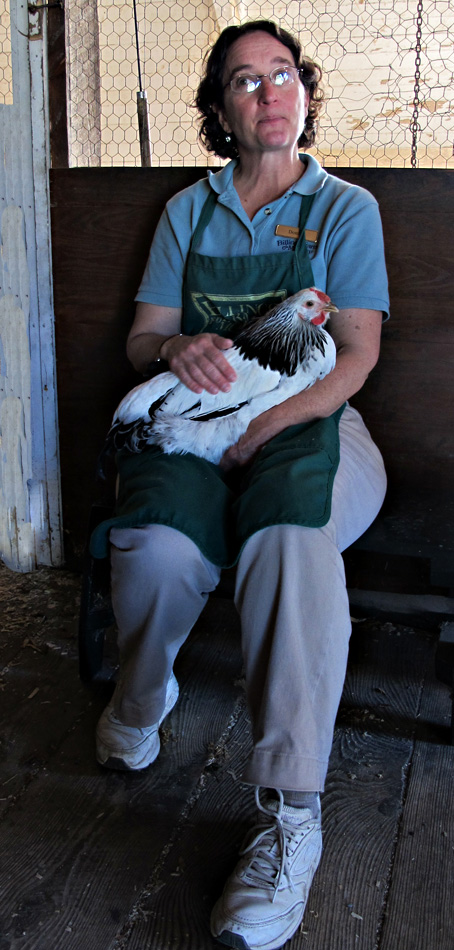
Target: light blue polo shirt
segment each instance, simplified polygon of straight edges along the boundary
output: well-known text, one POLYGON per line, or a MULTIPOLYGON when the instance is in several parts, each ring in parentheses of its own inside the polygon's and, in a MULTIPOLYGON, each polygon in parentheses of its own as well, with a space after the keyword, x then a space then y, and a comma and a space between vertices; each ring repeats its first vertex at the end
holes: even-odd
POLYGON ((284 195, 260 209, 251 221, 242 206, 233 182, 234 161, 180 192, 168 202, 157 227, 146 267, 136 300, 179 309, 182 305, 183 272, 191 238, 210 188, 219 196, 212 219, 195 251, 212 256, 236 256, 272 253, 291 250, 294 246, 293 239, 275 234, 277 225, 298 227, 301 194, 315 196, 306 224, 306 230, 317 232, 316 241, 306 241, 316 286, 328 294, 339 309, 352 308, 377 309, 388 315, 389 303, 381 221, 376 200, 368 191, 329 175, 312 155, 305 153, 299 157, 306 167, 304 174, 284 195))

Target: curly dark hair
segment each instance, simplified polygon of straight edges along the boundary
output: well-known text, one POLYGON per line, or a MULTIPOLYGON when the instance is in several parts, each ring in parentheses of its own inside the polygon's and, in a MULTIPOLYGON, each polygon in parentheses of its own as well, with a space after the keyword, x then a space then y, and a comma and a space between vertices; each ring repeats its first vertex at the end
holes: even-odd
POLYGON ((215 108, 222 109, 224 100, 223 75, 227 54, 231 45, 242 36, 258 31, 267 32, 290 50, 295 64, 301 71, 301 80, 309 95, 309 105, 304 130, 298 141, 299 147, 304 150, 314 145, 317 128, 317 120, 324 98, 320 85, 322 74, 321 68, 311 60, 303 56, 300 42, 288 32, 271 21, 264 20, 248 21, 240 26, 232 26, 225 28, 205 58, 205 71, 196 94, 195 105, 198 110, 200 123, 199 138, 206 149, 222 158, 238 158, 238 153, 234 135, 227 143, 225 133, 220 124, 215 108))

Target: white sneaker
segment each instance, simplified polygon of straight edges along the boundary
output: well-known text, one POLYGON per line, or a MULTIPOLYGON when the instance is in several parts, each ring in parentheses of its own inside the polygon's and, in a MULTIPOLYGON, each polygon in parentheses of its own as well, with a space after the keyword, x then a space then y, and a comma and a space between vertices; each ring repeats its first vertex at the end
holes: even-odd
POLYGON ((139 728, 124 725, 114 714, 113 698, 104 710, 98 722, 96 732, 96 754, 98 763, 105 767, 120 770, 141 770, 150 765, 157 757, 160 751, 159 726, 177 702, 179 690, 177 680, 172 672, 167 685, 165 708, 159 721, 147 727, 139 728))
POLYGON ((313 818, 309 809, 291 807, 284 804, 282 792, 278 790, 279 801, 267 800, 263 807, 259 799, 259 789, 256 789, 256 801, 260 813, 257 824, 250 831, 240 852, 242 856, 214 908, 211 917, 211 932, 222 944, 241 950, 277 950, 293 935, 302 921, 312 880, 320 860, 322 849, 321 818, 313 818))

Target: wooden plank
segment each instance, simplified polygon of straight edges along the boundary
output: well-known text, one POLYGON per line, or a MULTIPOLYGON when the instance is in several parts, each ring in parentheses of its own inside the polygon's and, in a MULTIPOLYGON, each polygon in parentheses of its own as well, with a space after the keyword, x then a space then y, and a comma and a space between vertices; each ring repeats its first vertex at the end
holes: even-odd
POLYGON ((4 666, 14 656, 20 652, 25 639, 33 637, 39 644, 47 638, 53 638, 63 647, 74 649, 76 626, 79 606, 80 576, 66 571, 50 571, 44 568, 29 574, 20 574, 10 570, 0 562, 0 666, 4 666))
POLYGON ((379 519, 360 541, 355 543, 355 547, 361 546, 363 550, 379 551, 384 550, 387 540, 393 542, 387 553, 394 556, 427 558, 441 562, 448 560, 453 551, 454 541, 454 501, 451 492, 447 492, 445 487, 435 496, 432 479, 428 478, 426 484, 413 489, 402 480, 397 484, 391 480, 379 519))
POLYGON ((97 0, 72 0, 65 9, 67 98, 70 107, 68 111, 68 129, 69 161, 71 165, 97 166, 101 164, 102 149, 101 128, 101 88, 98 7, 97 0))
MULTIPOLYGON (((252 791, 238 781, 251 743, 242 685, 238 618, 230 601, 212 600, 179 657, 177 667, 182 697, 161 731, 163 751, 153 768, 139 775, 112 773, 99 769, 94 761, 94 728, 109 686, 82 691, 75 674, 76 658, 70 624, 75 613, 76 579, 70 576, 58 587, 59 573, 13 574, 0 568, 0 595, 9 593, 14 612, 6 613, 5 636, 18 664, 3 678, 0 711, 11 747, 1 752, 2 781, 19 769, 19 782, 0 785, 0 796, 9 798, 0 828, 3 892, 0 898, 3 944, 11 950, 69 950, 99 946, 101 950, 215 950, 208 926, 210 909, 236 859, 237 849, 254 809, 252 791), (70 645, 70 653, 56 664, 54 655, 22 647, 24 633, 33 636, 39 641, 45 636, 70 645), (37 670, 44 697, 25 698, 37 670)), ((323 808, 325 849, 300 934, 288 945, 294 950, 344 950, 351 946, 369 950, 380 941, 380 950, 423 950, 435 946, 448 950, 452 915, 452 825, 451 804, 452 748, 448 748, 450 691, 432 677, 435 637, 412 628, 369 622, 354 624, 348 672, 339 713, 323 808), (410 921, 418 901, 419 926, 410 921)))
POLYGON ((128 363, 125 352, 126 336, 133 319, 134 299, 145 265, 154 229, 166 202, 174 192, 205 175, 205 169, 57 169, 51 171, 52 237, 54 257, 54 291, 57 341, 61 468, 67 563, 73 565, 72 550, 81 556, 91 502, 104 491, 96 482, 96 464, 115 406, 126 391, 141 380, 128 363), (83 428, 84 452, 74 434, 81 431, 81 423, 83 428))
MULTIPOLYGON (((384 326, 381 361, 361 392, 354 399, 384 453, 390 484, 384 515, 395 524, 394 510, 401 512, 394 534, 384 531, 384 544, 400 544, 409 533, 408 547, 416 554, 419 526, 432 553, 449 538, 448 557, 453 545, 452 482, 454 474, 454 426, 450 424, 451 386, 454 349, 452 342, 454 281, 452 233, 454 225, 454 176, 448 170, 366 169, 332 169, 337 176, 369 189, 378 199, 382 214, 390 282, 392 319, 384 326), (419 507, 417 518, 401 518, 411 497, 419 507)), ((204 168, 106 169, 54 169, 51 174, 53 216, 54 284, 57 324, 58 382, 61 435, 62 485, 67 537, 78 554, 84 542, 82 526, 88 521, 89 498, 96 495, 95 462, 116 402, 139 377, 132 373, 124 354, 124 344, 133 314, 133 298, 140 280, 154 229, 166 201, 179 190, 206 174, 204 168), (84 453, 80 452, 74 435, 84 420, 84 453)))
MULTIPOLYGON (((176 670, 181 686, 180 700, 161 730, 163 749, 153 768, 141 773, 116 773, 98 768, 94 758, 94 727, 102 705, 99 699, 90 705, 48 757, 38 774, 31 776, 19 799, 13 800, 1 826, 2 871, 5 884, 0 899, 0 914, 3 922, 2 933, 14 950, 51 946, 57 950, 96 946, 110 947, 149 877, 150 869, 160 858, 198 788, 199 778, 219 739, 230 724, 240 686, 231 686, 239 677, 241 666, 237 621, 232 603, 216 602, 216 624, 208 611, 180 656, 176 670)), ((44 745, 48 739, 45 719, 40 721, 44 745)), ((51 715, 55 718, 55 707, 49 707, 47 726, 51 715)))
POLYGON ((442 621, 454 619, 454 598, 431 594, 404 594, 391 592, 350 589, 348 591, 350 606, 353 613, 359 612, 360 616, 371 616, 394 620, 401 623, 410 622, 416 622, 420 625, 428 625, 433 628, 442 621))
MULTIPOLYGON (((302 950, 310 944, 311 950, 343 950, 350 946, 371 950, 383 912, 390 869, 403 805, 404 776, 412 754, 414 721, 419 706, 422 675, 433 653, 433 639, 404 628, 364 624, 356 637, 337 726, 326 791, 323 797, 324 856, 312 890, 301 932, 288 944, 295 950, 302 950)), ((204 787, 177 838, 159 865, 154 868, 143 894, 138 897, 131 920, 125 926, 119 947, 140 950, 145 946, 168 950, 210 950, 216 946, 209 933, 209 912, 236 860, 239 844, 254 810, 252 790, 238 782, 250 745, 249 724, 245 713, 216 753, 212 774, 205 770, 204 787)))
POLYGON ((384 452, 388 469, 393 476, 400 472, 402 480, 407 486, 423 472, 429 475, 433 487, 450 483, 436 472, 435 458, 447 461, 451 477, 450 463, 452 426, 446 424, 454 348, 452 340, 452 310, 453 248, 448 236, 454 225, 454 177, 451 172, 420 174, 401 169, 352 169, 335 169, 337 176, 367 188, 378 199, 382 217, 391 295, 391 320, 383 327, 381 360, 362 391, 352 401, 364 415, 384 452), (421 427, 423 431, 424 452, 421 443, 421 427), (424 415, 414 410, 420 405, 424 415), (402 478, 405 460, 408 468, 402 478))
POLYGON ((343 950, 350 947, 367 950, 377 946, 377 936, 386 908, 386 900, 396 842, 405 805, 406 774, 412 757, 416 724, 424 676, 432 661, 435 643, 433 638, 423 632, 391 624, 355 624, 348 670, 337 723, 326 790, 322 801, 325 849, 319 872, 315 881, 301 934, 292 943, 292 950, 303 950, 310 943, 311 950, 343 950))
MULTIPOLYGON (((402 791, 402 771, 409 760, 408 740, 376 742, 373 748, 369 739, 361 743, 349 742, 349 751, 353 755, 356 781, 351 778, 352 761, 344 757, 343 768, 338 767, 336 779, 331 779, 324 797, 324 829, 325 851, 311 894, 302 929, 288 945, 295 950, 309 946, 317 950, 343 950, 352 945, 370 950, 382 912, 387 879, 397 827, 399 803, 402 791), (358 756, 369 765, 358 767, 358 756), (380 797, 377 802, 377 784, 380 788, 380 797)), ((226 751, 227 759, 214 775, 206 778, 204 792, 198 799, 167 860, 155 870, 134 909, 134 916, 123 934, 128 950, 141 950, 145 945, 163 950, 206 950, 216 946, 209 933, 210 911, 236 861, 241 840, 254 811, 251 790, 237 784, 232 774, 240 773, 245 756, 240 743, 248 741, 247 723, 238 723, 232 740, 226 751)))
POLYGON ((203 773, 203 784, 201 790, 169 851, 155 867, 142 894, 138 895, 132 917, 122 933, 122 950, 142 950, 146 946, 167 950, 210 950, 220 946, 210 935, 209 918, 212 906, 222 890, 225 879, 236 862, 241 841, 254 815, 255 807, 251 788, 241 784, 238 779, 244 766, 250 746, 250 729, 248 716, 243 708, 232 732, 218 743, 213 762, 203 773))
POLYGON ((26 575, 10 572, 3 564, 0 568, 0 624, 1 632, 0 655, 0 718, 2 722, 0 763, 0 815, 14 806, 38 774, 43 771, 80 718, 88 713, 92 698, 78 680, 77 629, 80 583, 79 575, 41 570, 26 575))
POLYGON ((29 10, 23 2, 11 0, 11 39, 14 86, 13 103, 0 109, 0 137, 3 144, 3 157, 0 167, 1 241, 0 280, 0 347, 2 351, 0 374, 0 427, 2 435, 2 450, 0 460, 0 557, 16 571, 31 571, 39 564, 61 564, 62 549, 55 378, 55 355, 51 281, 51 271, 45 78, 43 72, 42 12, 29 10))
POLYGON ((380 936, 380 950, 427 950, 435 947, 439 950, 452 950, 454 930, 454 804, 453 795, 454 747, 447 745, 449 739, 451 706, 449 690, 437 682, 430 669, 424 688, 406 794, 405 807, 397 845, 386 911, 380 936))
POLYGON ((65 60, 66 56, 65 43, 65 12, 63 8, 56 5, 50 7, 47 11, 47 49, 48 71, 49 111, 49 129, 51 164, 53 168, 61 167, 68 168, 68 146, 65 60))

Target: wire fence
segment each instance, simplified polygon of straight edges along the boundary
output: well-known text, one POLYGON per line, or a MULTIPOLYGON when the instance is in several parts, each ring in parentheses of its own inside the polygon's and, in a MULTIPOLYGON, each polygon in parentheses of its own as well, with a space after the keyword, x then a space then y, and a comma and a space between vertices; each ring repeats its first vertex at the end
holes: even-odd
MULTIPOLYGON (((65 0, 68 137, 70 166, 128 165, 219 165, 219 158, 207 155, 197 139, 196 113, 192 105, 206 51, 225 26, 259 18, 272 19, 298 35, 306 53, 323 67, 326 102, 322 115, 315 153, 324 166, 335 165, 454 168, 454 6, 450 0, 328 0, 241 2, 215 2, 151 0, 65 0), (145 157, 139 141, 139 120, 149 124, 149 158, 145 157)), ((0 102, 12 101, 8 0, 0 0, 0 102)))
POLYGON ((12 87, 12 66, 10 22, 10 17, 9 0, 0 0, 0 105, 11 105, 13 100, 12 87))

